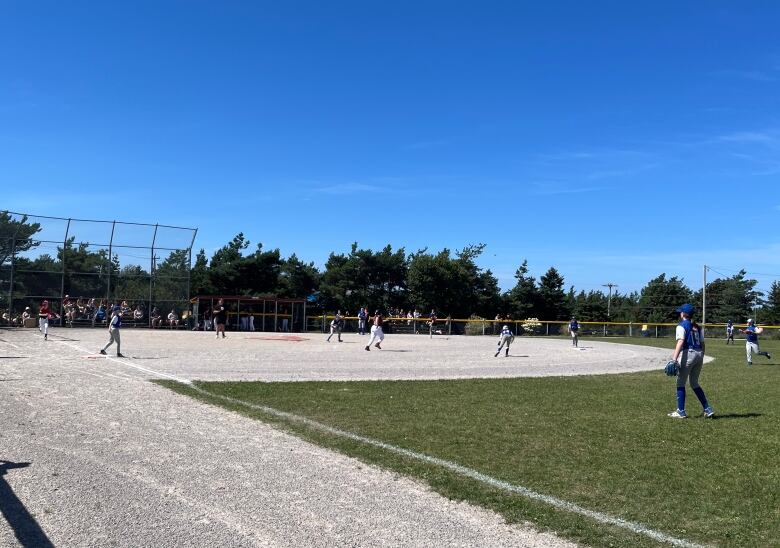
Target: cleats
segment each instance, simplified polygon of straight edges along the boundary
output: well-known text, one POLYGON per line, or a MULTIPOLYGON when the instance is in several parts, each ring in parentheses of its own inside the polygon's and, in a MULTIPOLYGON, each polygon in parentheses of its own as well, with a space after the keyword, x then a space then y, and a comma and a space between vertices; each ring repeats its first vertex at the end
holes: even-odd
POLYGON ((370 346, 365 346, 365 350, 368 351, 370 351, 370 346))
POLYGON ((687 415, 684 410, 680 410, 678 409, 668 414, 667 416, 673 418, 683 419, 687 418, 687 415))
POLYGON ((704 409, 704 417, 707 418, 713 418, 714 416, 714 411, 711 406, 709 406, 704 409))
POLYGON ((494 354, 494 357, 497 357, 499 355, 500 351, 500 350, 494 354))
POLYGON ((374 346, 378 349, 382 350, 381 349, 381 347, 379 342, 376 342, 374 346))
POLYGON ((124 358, 124 355, 120 353, 117 353, 117 357, 120 358, 124 358))
POLYGON ((752 361, 748 361, 747 364, 747 366, 752 366, 752 361))
POLYGON ((107 354, 105 350, 101 349, 100 352, 101 355, 105 355, 107 354))
POLYGON ((771 357, 769 353, 766 353, 764 354, 767 359, 771 359, 771 357))

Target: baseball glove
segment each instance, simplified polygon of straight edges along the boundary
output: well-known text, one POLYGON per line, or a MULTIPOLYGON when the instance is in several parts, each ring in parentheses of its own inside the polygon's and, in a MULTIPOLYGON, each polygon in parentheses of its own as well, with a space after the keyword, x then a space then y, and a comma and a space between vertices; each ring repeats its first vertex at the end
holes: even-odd
POLYGON ((677 376, 680 368, 678 361, 670 360, 665 367, 665 374, 670 377, 677 376))

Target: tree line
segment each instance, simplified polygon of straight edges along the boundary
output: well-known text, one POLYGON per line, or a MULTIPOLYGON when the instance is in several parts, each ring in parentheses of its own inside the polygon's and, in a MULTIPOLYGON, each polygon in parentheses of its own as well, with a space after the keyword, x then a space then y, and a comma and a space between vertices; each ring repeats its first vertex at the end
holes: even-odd
MULTIPOLYGON (((14 292, 18 295, 59 294, 63 276, 51 274, 65 271, 65 292, 77 296, 104 297, 108 275, 112 278, 111 295, 130 300, 155 300, 186 301, 188 279, 190 295, 237 295, 307 299, 310 308, 331 312, 338 310, 355 312, 362 306, 383 310, 418 310, 424 314, 435 308, 440 317, 492 319, 498 315, 515 319, 566 320, 575 315, 580 321, 649 322, 675 322, 674 308, 685 302, 701 304, 701 290, 693 291, 681 278, 663 273, 650 280, 640 291, 608 294, 601 290, 578 290, 566 284, 563 275, 553 266, 537 279, 531 275, 526 259, 516 268, 513 288, 502 292, 493 271, 481 268, 476 262, 486 247, 482 244, 470 245, 458 250, 431 251, 426 248, 409 253, 403 247, 394 249, 390 244, 380 250, 362 249, 355 242, 348 253, 330 253, 322 269, 293 255, 284 258, 278 248, 266 250, 261 243, 253 247, 241 232, 209 257, 201 248, 190 265, 188 250, 175 251, 155 266, 153 284, 148 266, 120 263, 105 250, 91 251, 88 245, 71 240, 53 256, 45 254, 30 258, 36 245, 34 238, 41 226, 0 213, 0 254, 4 292, 8 294, 7 273, 12 253, 16 254, 14 292)), ((759 322, 780 324, 780 284, 775 281, 766 295, 756 289, 757 283, 742 270, 732 276, 715 279, 707 284, 707 322, 743 322, 757 310, 759 322)))

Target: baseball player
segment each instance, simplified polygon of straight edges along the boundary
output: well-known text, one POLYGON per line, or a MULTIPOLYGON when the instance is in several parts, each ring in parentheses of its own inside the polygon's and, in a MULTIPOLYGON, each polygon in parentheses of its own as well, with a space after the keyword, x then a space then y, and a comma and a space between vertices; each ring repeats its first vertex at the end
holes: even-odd
POLYGON ((506 346, 505 353, 505 357, 508 357, 509 353, 509 348, 511 344, 514 340, 514 334, 510 329, 508 325, 503 325, 502 330, 499 336, 499 340, 497 350, 494 355, 494 357, 498 357, 503 347, 506 346))
POLYGON ((752 366, 752 358, 753 354, 762 355, 771 360, 771 356, 766 352, 760 351, 758 340, 758 336, 763 332, 763 328, 755 325, 754 319, 747 319, 748 327, 739 331, 746 335, 746 347, 747 365, 752 366))
POLYGON ((726 331, 727 337, 726 342, 727 346, 731 340, 731 344, 734 344, 734 340, 733 335, 734 329, 732 320, 728 320, 726 327, 726 331))
POLYGON ((112 316, 108 326, 109 334, 109 342, 100 350, 100 354, 106 355, 106 350, 115 342, 117 346, 117 357, 124 357, 120 351, 120 347, 121 341, 120 337, 121 319, 121 306, 115 305, 112 311, 112 316))
POLYGON ((330 325, 330 333, 326 340, 328 343, 335 332, 338 338, 338 342, 343 342, 341 338, 342 328, 343 330, 344 321, 341 315, 340 309, 336 314, 330 325))
POLYGON ((700 326, 691 320, 694 308, 691 304, 684 304, 676 310, 680 315, 680 321, 676 329, 676 345, 672 356, 672 360, 679 363, 679 371, 677 379, 677 409, 667 415, 673 418, 688 418, 685 410, 686 390, 686 382, 688 382, 702 405, 705 418, 711 418, 715 415, 698 381, 703 363, 704 351, 705 346, 700 326))
POLYGON ((41 304, 38 315, 39 319, 39 328, 41 332, 44 336, 44 340, 47 340, 48 334, 49 320, 54 317, 49 307, 49 300, 44 300, 41 304))
POLYGON ((361 307, 357 315, 358 319, 358 331, 361 336, 365 335, 366 323, 367 317, 368 317, 366 308, 361 307))
POLYGON ((578 339, 579 325, 575 317, 572 317, 569 324, 569 329, 572 339, 572 344, 574 347, 578 347, 578 339))
POLYGON ((377 348, 381 350, 381 346, 380 344, 384 339, 384 335, 382 327, 383 323, 383 317, 377 309, 374 314, 373 323, 371 330, 371 336, 370 340, 368 344, 365 348, 366 351, 370 351, 371 346, 376 339, 377 342, 373 345, 377 348))

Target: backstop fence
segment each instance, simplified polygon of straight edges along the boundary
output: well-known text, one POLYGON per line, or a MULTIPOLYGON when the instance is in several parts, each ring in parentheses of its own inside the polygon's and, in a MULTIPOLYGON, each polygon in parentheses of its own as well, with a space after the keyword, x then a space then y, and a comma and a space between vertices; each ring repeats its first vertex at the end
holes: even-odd
POLYGON ((158 224, 68 218, 32 215, 0 210, 0 309, 17 321, 28 306, 34 317, 41 301, 49 300, 52 310, 63 320, 73 324, 103 320, 100 310, 115 304, 123 307, 126 321, 149 325, 151 312, 156 306, 164 315, 173 310, 180 314, 188 309, 192 249, 198 229, 158 224))
MULTIPOLYGON (((432 335, 440 336, 461 335, 471 336, 492 335, 497 336, 504 325, 508 325, 514 334, 521 336, 569 336, 568 321, 511 320, 463 319, 438 318, 432 328, 427 318, 388 317, 383 319, 385 333, 432 335)), ((580 337, 633 337, 670 338, 675 336, 676 323, 579 322, 580 328, 579 333, 580 337)), ((320 315, 307 316, 307 331, 328 333, 334 315, 320 315)), ((726 338, 726 324, 707 323, 705 327, 706 338, 726 338)), ((763 325, 764 331, 762 337, 776 339, 780 338, 780 326, 763 325)), ((358 317, 345 317, 343 332, 358 332, 358 317)), ((734 337, 740 337, 738 329, 746 327, 746 324, 734 324, 734 337)), ((366 329, 368 331, 371 323, 369 318, 366 329)))

